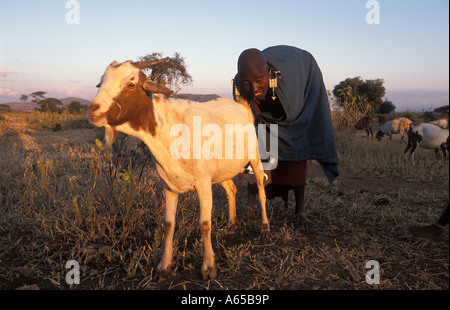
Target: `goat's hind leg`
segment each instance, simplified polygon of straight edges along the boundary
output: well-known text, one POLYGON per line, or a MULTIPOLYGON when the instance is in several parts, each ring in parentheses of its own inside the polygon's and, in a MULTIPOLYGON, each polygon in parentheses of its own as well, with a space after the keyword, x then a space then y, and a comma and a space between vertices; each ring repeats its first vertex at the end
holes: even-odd
POLYGON ((264 184, 264 171, 261 169, 262 167, 260 160, 258 158, 254 160, 250 160, 250 163, 253 170, 257 185, 258 189, 259 198, 261 207, 262 223, 261 233, 263 237, 268 237, 270 232, 269 222, 267 217, 266 208, 266 198, 264 184))
POLYGON ((229 227, 232 231, 235 229, 237 216, 236 215, 236 194, 237 190, 235 185, 231 178, 228 180, 221 183, 227 194, 229 207, 229 227))
POLYGON ((200 182, 196 185, 196 190, 199 198, 200 208, 200 218, 199 222, 204 244, 204 257, 203 264, 201 272, 204 280, 205 280, 209 277, 212 281, 216 278, 217 274, 217 266, 215 262, 214 251, 213 253, 211 238, 211 226, 212 204, 212 194, 211 181, 206 181, 200 182))

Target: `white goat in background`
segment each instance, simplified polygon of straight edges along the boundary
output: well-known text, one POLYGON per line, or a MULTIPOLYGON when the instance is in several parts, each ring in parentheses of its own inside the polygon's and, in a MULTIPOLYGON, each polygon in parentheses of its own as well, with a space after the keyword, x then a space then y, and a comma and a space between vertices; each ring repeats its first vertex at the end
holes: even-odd
POLYGON ((449 130, 440 128, 439 126, 428 123, 415 123, 410 126, 408 133, 408 141, 407 146, 404 152, 405 156, 409 150, 412 157, 415 151, 418 146, 425 149, 431 149, 435 150, 436 157, 439 161, 439 149, 443 152, 444 159, 446 159, 446 155, 449 149, 449 130))
POLYGON ((448 120, 446 119, 442 119, 438 120, 432 121, 429 123, 432 124, 439 126, 439 127, 444 129, 448 129, 448 120))
POLYGON ((407 118, 397 118, 399 119, 394 119, 387 122, 382 126, 378 132, 377 131, 376 137, 378 141, 382 141, 381 140, 385 134, 389 136, 389 140, 392 141, 392 134, 400 134, 402 142, 404 137, 407 133, 412 122, 412 121, 407 118))

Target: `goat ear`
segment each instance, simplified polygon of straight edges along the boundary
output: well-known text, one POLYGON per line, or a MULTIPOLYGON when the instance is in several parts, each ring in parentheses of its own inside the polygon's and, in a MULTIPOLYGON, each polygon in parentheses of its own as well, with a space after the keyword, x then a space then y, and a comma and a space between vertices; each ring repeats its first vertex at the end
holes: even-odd
POLYGON ((145 91, 152 93, 160 93, 166 96, 171 96, 173 93, 173 91, 161 84, 156 83, 150 80, 151 79, 147 79, 143 82, 142 86, 145 91))

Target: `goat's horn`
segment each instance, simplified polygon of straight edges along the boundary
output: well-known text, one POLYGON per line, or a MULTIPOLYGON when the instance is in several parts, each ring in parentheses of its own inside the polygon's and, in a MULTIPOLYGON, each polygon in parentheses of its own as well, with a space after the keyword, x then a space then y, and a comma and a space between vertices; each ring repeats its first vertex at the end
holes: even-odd
POLYGON ((155 66, 160 65, 168 61, 169 57, 167 57, 162 59, 154 61, 142 61, 134 62, 133 64, 137 66, 140 69, 145 69, 150 67, 154 67, 155 66))

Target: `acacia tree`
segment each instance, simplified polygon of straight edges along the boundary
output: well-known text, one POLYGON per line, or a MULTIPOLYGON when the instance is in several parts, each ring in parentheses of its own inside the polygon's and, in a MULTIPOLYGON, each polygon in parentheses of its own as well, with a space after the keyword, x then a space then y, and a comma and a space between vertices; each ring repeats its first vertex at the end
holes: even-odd
POLYGON ((42 91, 38 91, 30 94, 30 95, 33 99, 31 101, 37 104, 41 101, 45 99, 45 96, 46 92, 42 91))
MULTIPOLYGON (((350 95, 358 100, 364 101, 372 106, 372 111, 377 113, 383 101, 383 97, 385 96, 385 92, 384 82, 382 79, 366 80, 362 80, 361 77, 356 77, 352 78, 348 78, 340 83, 334 87, 333 91, 333 95, 336 97, 338 105, 342 106, 348 98, 346 96, 350 95), (351 92, 349 94, 349 87, 351 92)), ((359 104, 364 105, 364 103, 362 102, 359 104)))
MULTIPOLYGON (((173 57, 169 57, 168 61, 163 64, 157 66, 144 69, 152 81, 165 85, 175 91, 179 91, 182 85, 186 86, 192 84, 192 78, 187 72, 185 63, 184 58, 181 57, 179 53, 175 53, 173 57)), ((163 58, 163 54, 155 52, 139 58, 139 61, 146 61, 150 62, 159 60, 163 58)))
POLYGON ((63 104, 61 101, 55 98, 46 98, 46 99, 39 101, 38 104, 41 108, 39 110, 43 112, 50 112, 55 113, 59 112, 63 104))
POLYGON ((20 100, 24 105, 25 103, 28 99, 28 96, 24 94, 22 95, 21 95, 20 100))
POLYGON ((331 101, 331 106, 333 110, 333 122, 338 125, 338 129, 348 127, 354 127, 362 117, 369 116, 373 111, 373 107, 368 101, 365 95, 361 96, 357 94, 353 91, 352 87, 348 86, 343 89, 339 89, 337 92, 340 99, 331 101))

